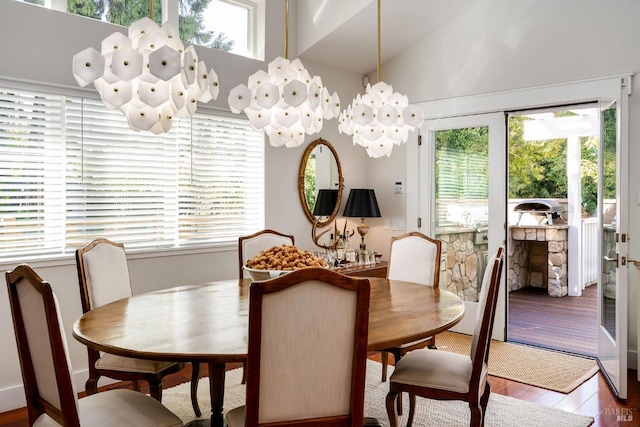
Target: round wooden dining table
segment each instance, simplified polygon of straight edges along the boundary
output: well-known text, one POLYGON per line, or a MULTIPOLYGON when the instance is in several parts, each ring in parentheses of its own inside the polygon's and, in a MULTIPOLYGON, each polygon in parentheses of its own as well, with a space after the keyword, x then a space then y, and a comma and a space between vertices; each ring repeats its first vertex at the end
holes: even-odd
MULTIPOLYGON (((229 362, 241 362, 246 359, 248 344, 248 310, 250 279, 235 280, 175 287, 125 298, 89 311, 76 321, 73 327, 73 336, 82 343, 98 350, 122 356, 155 360, 178 361, 208 364, 212 413, 211 426, 222 426, 225 371, 225 364, 229 362)), ((382 350, 431 336, 449 329, 460 321, 464 314, 464 302, 452 292, 414 283, 378 278, 369 278, 371 286, 368 339, 368 351, 382 350)))

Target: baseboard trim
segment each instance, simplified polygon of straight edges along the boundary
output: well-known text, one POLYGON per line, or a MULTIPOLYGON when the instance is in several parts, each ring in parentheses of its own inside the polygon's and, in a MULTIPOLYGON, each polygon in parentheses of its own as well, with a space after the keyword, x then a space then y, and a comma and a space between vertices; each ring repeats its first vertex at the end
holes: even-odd
MULTIPOLYGON (((0 389, 0 413, 6 412, 22 408, 26 406, 26 402, 24 390, 22 383, 15 386, 2 389, 0 389)), ((77 392, 84 391, 85 383, 89 376, 88 369, 74 372, 73 377, 74 386, 77 392)), ((99 386, 109 385, 120 381, 103 377, 102 377, 99 382, 99 386)))
POLYGON ((25 407, 26 403, 24 390, 22 384, 16 386, 2 389, 0 391, 0 413, 6 412, 25 407))

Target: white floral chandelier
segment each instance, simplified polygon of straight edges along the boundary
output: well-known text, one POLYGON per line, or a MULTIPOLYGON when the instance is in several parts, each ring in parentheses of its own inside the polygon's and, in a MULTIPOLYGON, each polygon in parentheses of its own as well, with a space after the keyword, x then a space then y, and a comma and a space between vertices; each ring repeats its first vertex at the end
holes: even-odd
MULTIPOLYGON (((324 87, 319 76, 311 76, 298 58, 292 61, 278 56, 268 66, 268 72, 260 70, 249 77, 247 85, 241 84, 230 91, 228 102, 232 113, 245 112, 251 125, 257 130, 262 130, 268 135, 271 146, 297 147, 302 144, 306 135, 311 135, 321 131, 323 124, 323 120, 338 117, 340 110, 340 101, 336 92, 330 95, 328 89, 324 87)), ((288 0, 285 7, 285 20, 287 29, 285 33, 285 57, 288 50, 288 0)))
POLYGON ((372 86, 367 84, 365 96, 358 94, 349 106, 338 116, 338 132, 353 135, 353 143, 364 147, 370 157, 377 158, 383 156, 390 156, 394 145, 399 145, 407 141, 409 132, 420 126, 424 120, 422 109, 414 105, 409 105, 408 97, 394 91, 391 86, 381 81, 380 76, 380 0, 378 0, 378 59, 377 63, 378 83, 372 86))
POLYGON ((73 59, 73 74, 80 87, 93 83, 98 91, 105 106, 110 109, 118 108, 126 115, 130 129, 150 131, 156 134, 167 132, 171 129, 174 117, 185 118, 194 114, 198 102, 207 102, 218 97, 219 89, 218 78, 213 69, 207 71, 204 61, 199 61, 193 45, 185 49, 176 29, 165 22, 160 28, 152 19, 145 17, 133 23, 129 28, 128 37, 116 31, 102 41, 101 53, 93 48, 88 48, 75 55, 73 59))

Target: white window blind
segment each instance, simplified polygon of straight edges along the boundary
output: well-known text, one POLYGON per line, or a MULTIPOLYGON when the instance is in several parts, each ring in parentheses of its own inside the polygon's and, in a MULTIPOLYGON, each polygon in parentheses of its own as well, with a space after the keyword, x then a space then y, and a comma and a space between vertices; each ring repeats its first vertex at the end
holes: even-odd
POLYGON ((219 242, 237 241, 238 236, 252 233, 264 227, 264 144, 263 133, 253 130, 246 121, 222 117, 200 115, 193 118, 189 129, 183 130, 180 143, 179 164, 180 193, 179 198, 179 239, 187 244, 195 244, 202 241, 212 240, 219 242))
POLYGON ((480 153, 471 153, 466 151, 448 148, 437 148, 436 173, 436 206, 437 226, 452 226, 460 222, 462 213, 470 215, 469 219, 482 222, 488 221, 488 155, 480 153), (452 218, 452 207, 455 213, 452 218))
POLYGON ((237 237, 264 228, 264 134, 252 129, 245 119, 198 113, 191 118, 175 122, 171 132, 159 135, 130 130, 121 112, 107 110, 99 100, 59 95, 45 95, 35 92, 0 87, 0 238, 1 258, 69 253, 100 236, 122 242, 129 248, 175 248, 238 242, 237 237))

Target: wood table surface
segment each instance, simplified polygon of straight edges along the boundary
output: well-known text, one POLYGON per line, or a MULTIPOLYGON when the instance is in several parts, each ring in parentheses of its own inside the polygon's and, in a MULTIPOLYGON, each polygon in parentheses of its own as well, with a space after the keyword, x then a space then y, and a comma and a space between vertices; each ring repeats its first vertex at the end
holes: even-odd
MULTIPOLYGON (((93 348, 118 355, 155 360, 201 362, 209 365, 212 412, 211 425, 223 425, 222 415, 224 391, 225 363, 244 361, 247 351, 248 307, 250 279, 213 282, 199 285, 182 286, 138 295, 113 302, 90 311, 78 319, 73 326, 73 336, 82 343, 93 348)), ((380 350, 428 337, 451 328, 461 320, 464 314, 464 302, 451 292, 413 283, 370 277, 371 288, 368 345, 370 351, 380 350)))

